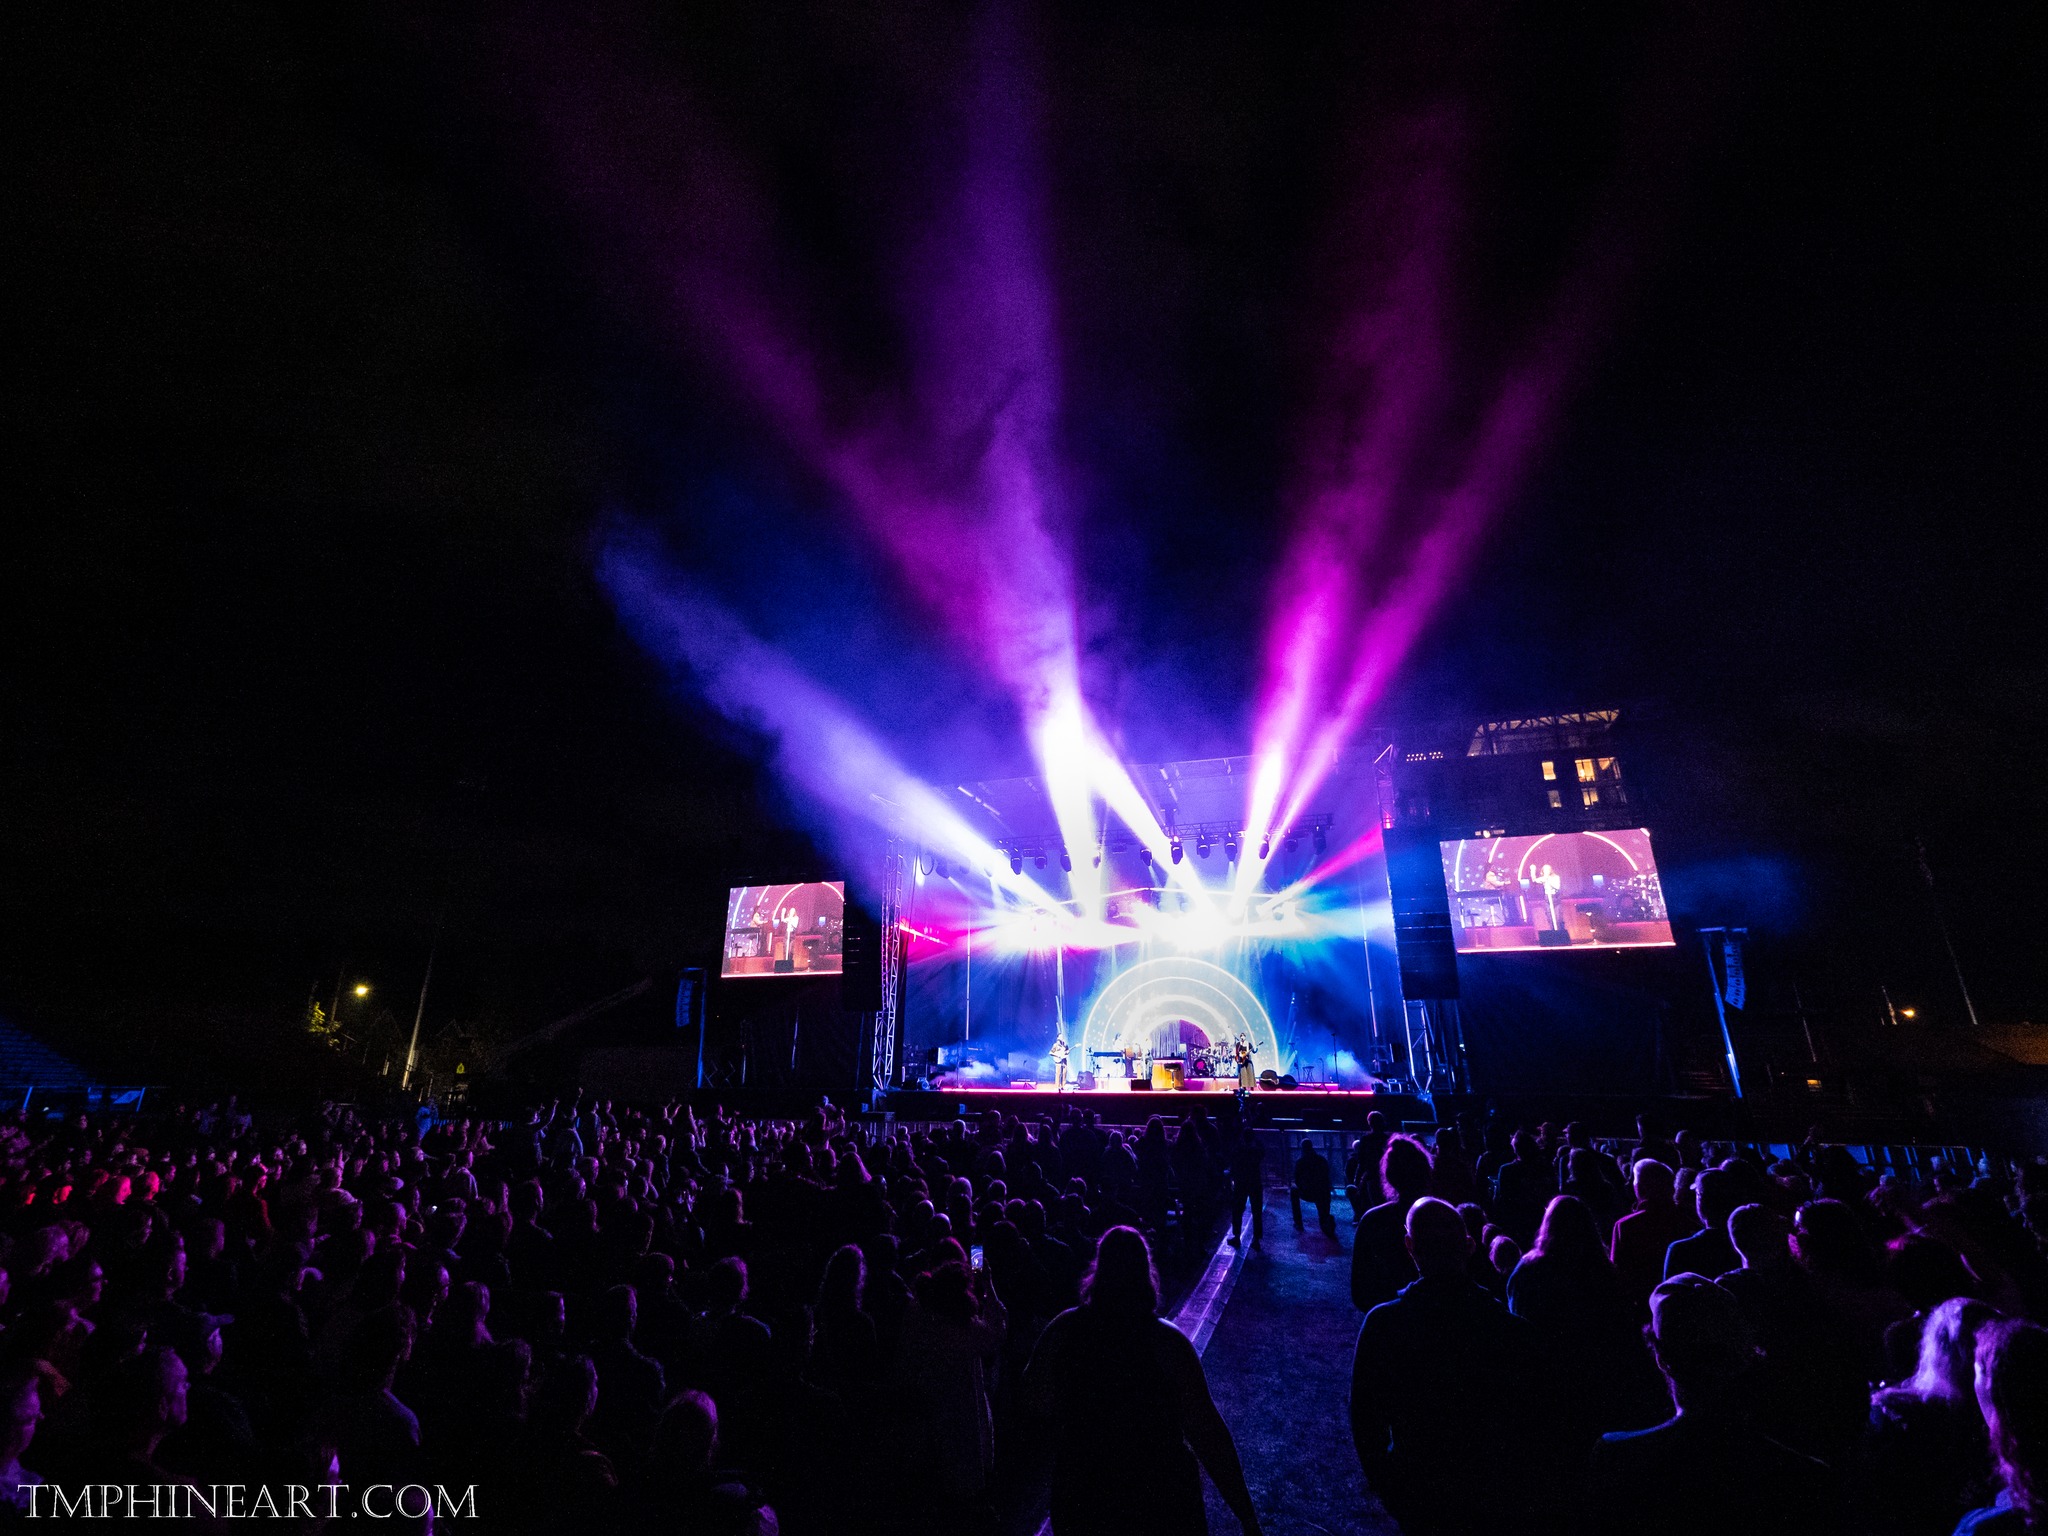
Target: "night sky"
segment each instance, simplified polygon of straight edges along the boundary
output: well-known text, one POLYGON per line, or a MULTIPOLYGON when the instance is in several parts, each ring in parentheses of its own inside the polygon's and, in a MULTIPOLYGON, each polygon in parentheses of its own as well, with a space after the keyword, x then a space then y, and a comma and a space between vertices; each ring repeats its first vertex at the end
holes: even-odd
MULTIPOLYGON (((0 1010, 76 1049, 204 1049, 295 1024, 310 988, 361 974, 405 1014, 437 926, 445 940, 430 1016, 534 1025, 645 973, 709 954, 727 880, 805 864, 807 818, 761 766, 763 744, 691 703, 624 632, 593 575, 595 540, 621 516, 659 530, 680 561, 902 739, 907 756, 941 781, 1029 770, 1011 723, 806 469, 662 310, 659 231, 589 217, 536 156, 550 73, 597 36, 631 67, 596 91, 657 139, 698 123, 751 179, 817 354, 868 388, 887 389, 904 345, 884 295, 948 142, 948 90, 969 68, 966 13, 940 6, 771 4, 617 8, 563 44, 558 17, 501 8, 42 7, 10 23, 12 468, 0 608, 0 1010)), ((1455 250, 1460 356, 1483 361, 1524 329, 1586 227, 1610 220, 1629 249, 1548 440, 1374 716, 1400 722, 1654 699, 1693 744, 1685 819, 1720 863, 1712 913, 1757 925, 1814 987, 1851 1000, 1881 980, 1953 1018, 1913 844, 1922 839, 1982 1013, 2000 1023, 2043 1016, 2034 843, 2047 741, 2039 547, 2048 53, 2027 8, 1714 7, 1710 21, 1650 23, 1624 5, 1279 8, 1087 5, 1022 12, 1037 104, 1091 690, 1137 760, 1243 751, 1293 455, 1347 277, 1361 199, 1405 109, 1449 102, 1466 134, 1455 250)))

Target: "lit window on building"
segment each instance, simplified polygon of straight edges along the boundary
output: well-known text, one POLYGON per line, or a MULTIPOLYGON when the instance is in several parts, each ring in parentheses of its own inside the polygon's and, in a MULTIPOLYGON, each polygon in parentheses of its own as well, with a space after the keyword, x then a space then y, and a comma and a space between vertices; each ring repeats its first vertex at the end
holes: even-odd
POLYGON ((1541 765, 1543 778, 1547 781, 1553 781, 1557 778, 1555 761, 1551 760, 1544 760, 1541 765))
POLYGON ((1611 781, 1619 780, 1620 773, 1617 759, 1610 757, 1597 758, 1597 771, 1599 779, 1611 781))
POLYGON ((1599 802, 1600 794, 1597 788, 1590 785, 1582 788, 1582 802, 1584 807, 1590 808, 1596 806, 1599 802))
POLYGON ((1594 760, 1589 758, 1575 760, 1576 777, 1581 784, 1589 784, 1595 781, 1596 773, 1594 760))
POLYGON ((1609 803, 1617 806, 1627 804, 1626 796, 1622 786, 1618 783, 1609 784, 1606 792, 1609 803))
POLYGON ((1554 809, 1561 809, 1563 805, 1561 791, 1554 788, 1548 791, 1549 806, 1554 809))

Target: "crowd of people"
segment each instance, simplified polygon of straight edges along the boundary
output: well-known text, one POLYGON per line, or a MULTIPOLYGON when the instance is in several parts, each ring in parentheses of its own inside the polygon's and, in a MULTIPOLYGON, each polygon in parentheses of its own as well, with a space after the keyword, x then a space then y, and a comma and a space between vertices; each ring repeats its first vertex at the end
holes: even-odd
MULTIPOLYGON (((334 1105, 276 1120, 228 1104, 136 1115, 0 1120, 0 1449, 0 1513, 49 1517, 56 1488, 427 1489, 384 1509, 403 1528, 741 1533, 998 1531, 1050 1515, 1060 1533, 1201 1531, 1203 1468, 1248 1530, 1258 1529, 1234 1446, 1189 1343, 1162 1320, 1155 1250, 1169 1266, 1200 1264, 1228 1207, 1258 1215, 1259 1141, 1226 1120, 1110 1130, 1077 1113, 874 1130, 823 1107, 794 1122, 578 1101, 506 1119, 423 1122, 334 1105)), ((309 1530, 353 1513, 316 1497, 310 1509, 279 1511, 309 1530)))
MULTIPOLYGON (((730 1533, 1034 1531, 1049 1514, 1056 1536, 1205 1531, 1203 1473, 1247 1532, 1260 1529, 1237 1449, 1190 1342, 1162 1319, 1161 1278, 1197 1274, 1221 1232, 1259 1258, 1268 1198, 1285 1187, 1297 1229, 1312 1212, 1326 1253, 1349 1244, 1351 1298, 1364 1315, 1353 1362, 1349 1427, 1369 1489, 1404 1531, 1821 1532, 1993 1536, 2048 1527, 2048 1333, 2031 1323, 2048 1307, 2048 1170, 1936 1165, 1925 1180, 1880 1176, 1840 1148, 1811 1145, 1782 1158, 1655 1133, 1598 1145, 1579 1128, 1449 1125, 1415 1138, 1376 1120, 1337 1169, 1314 1147, 1240 1124, 1233 1109, 1115 1130, 1074 1109, 882 1128, 822 1107, 795 1121, 574 1100, 501 1119, 424 1120, 331 1104, 276 1118, 227 1105, 0 1123, 0 1517, 53 1515, 56 1489, 161 1489, 426 1489, 386 1510, 401 1529, 730 1533)), ((279 1516, 311 1531, 354 1513, 319 1499, 279 1516)))
POLYGON ((1355 1351, 1350 1407, 1354 1443, 1371 1490, 1411 1534, 1502 1531, 1871 1533, 1875 1536, 2001 1536, 2048 1528, 2048 1333, 2034 1322, 2048 1313, 2048 1164, 2001 1171, 1935 1160, 1923 1179, 1876 1172, 1843 1147, 1810 1143, 1780 1156, 1660 1134, 1645 1122, 1629 1142, 1599 1145, 1580 1127, 1444 1126, 1428 1145, 1377 1122, 1352 1146, 1345 1173, 1357 1219, 1350 1270, 1353 1301, 1365 1314, 1355 1351))

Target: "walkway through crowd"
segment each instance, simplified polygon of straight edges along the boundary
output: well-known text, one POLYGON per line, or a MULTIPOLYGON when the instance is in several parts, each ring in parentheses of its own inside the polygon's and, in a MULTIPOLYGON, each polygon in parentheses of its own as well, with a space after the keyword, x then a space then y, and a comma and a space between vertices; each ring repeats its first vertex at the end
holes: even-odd
MULTIPOLYGON (((1394 1536, 1398 1529, 1366 1491, 1350 1438, 1347 1411, 1350 1370, 1359 1321, 1348 1290, 1351 1226, 1341 1202, 1338 1241, 1318 1231, 1311 1211, 1305 1232, 1292 1228, 1284 1186, 1268 1188, 1265 1246, 1243 1254, 1225 1245, 1219 1255, 1236 1258, 1223 1308, 1203 1353, 1212 1395, 1235 1436, 1267 1536, 1320 1536, 1320 1532, 1394 1536)), ((1210 1486, 1208 1493, 1211 1532, 1235 1532, 1236 1523, 1210 1486)), ((1201 1286, 1175 1319, 1202 1345, 1203 1339, 1188 1328, 1201 1286)))

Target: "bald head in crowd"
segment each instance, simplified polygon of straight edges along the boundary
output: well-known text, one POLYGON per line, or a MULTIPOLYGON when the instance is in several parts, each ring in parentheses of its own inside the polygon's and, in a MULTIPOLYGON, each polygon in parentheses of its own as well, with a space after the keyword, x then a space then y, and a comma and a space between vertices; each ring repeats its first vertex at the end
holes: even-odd
POLYGON ((1406 1246, 1419 1274, 1425 1277, 1461 1274, 1472 1250, 1472 1241, 1464 1220, 1456 1208, 1444 1201, 1425 1196, 1410 1207, 1406 1220, 1406 1246))

